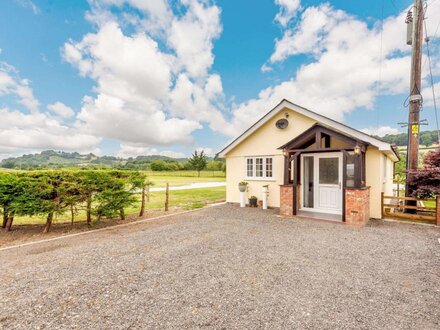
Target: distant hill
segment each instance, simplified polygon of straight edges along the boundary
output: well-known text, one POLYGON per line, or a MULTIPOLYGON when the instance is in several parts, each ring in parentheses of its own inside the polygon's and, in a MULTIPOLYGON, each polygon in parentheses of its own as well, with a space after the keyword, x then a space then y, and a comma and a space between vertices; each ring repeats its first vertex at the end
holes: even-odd
POLYGON ((154 161, 160 160, 166 162, 182 162, 187 160, 183 158, 179 159, 157 155, 141 156, 126 159, 113 156, 97 156, 91 153, 87 154, 80 154, 76 152, 69 153, 69 152, 48 150, 35 154, 29 154, 18 157, 14 157, 3 159, 0 163, 0 168, 17 169, 39 169, 58 168, 75 167, 79 168, 88 167, 100 167, 102 166, 118 168, 139 168, 141 169, 146 167, 146 165, 154 161))
MULTIPOLYGON (((398 146, 406 146, 407 144, 407 133, 402 133, 398 134, 388 134, 383 137, 381 137, 375 136, 379 139, 389 143, 395 144, 398 146)), ((437 131, 422 131, 420 134, 420 144, 425 146, 429 146, 437 143, 437 131)))

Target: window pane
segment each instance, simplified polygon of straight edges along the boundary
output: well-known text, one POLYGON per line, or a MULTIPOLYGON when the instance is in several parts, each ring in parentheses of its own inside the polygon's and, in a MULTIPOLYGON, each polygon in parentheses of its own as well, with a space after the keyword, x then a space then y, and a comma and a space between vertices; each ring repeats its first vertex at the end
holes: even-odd
POLYGON ((304 179, 303 194, 304 198, 303 205, 305 207, 313 208, 314 206, 314 199, 313 201, 314 193, 314 157, 312 156, 306 156, 308 157, 304 157, 304 179))
POLYGON ((263 158, 257 158, 255 159, 256 161, 256 177, 263 177, 263 158))
POLYGON ((339 182, 339 158, 319 158, 319 184, 328 184, 337 185, 339 182))
POLYGON ((252 177, 253 175, 253 159, 247 159, 247 177, 252 177))
POLYGON ((266 158, 266 177, 268 178, 272 178, 273 174, 273 162, 272 158, 266 158))
POLYGON ((354 161, 355 163, 355 157, 354 153, 351 153, 351 152, 347 154, 346 181, 346 186, 349 187, 354 187, 355 183, 355 166, 354 161))

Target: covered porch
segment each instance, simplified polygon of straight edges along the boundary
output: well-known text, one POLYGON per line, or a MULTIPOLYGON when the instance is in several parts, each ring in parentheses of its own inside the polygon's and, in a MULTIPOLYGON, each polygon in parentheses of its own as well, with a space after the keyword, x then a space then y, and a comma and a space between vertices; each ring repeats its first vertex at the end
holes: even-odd
POLYGON ((368 143, 336 131, 320 124, 316 124, 292 140, 279 147, 284 152, 284 182, 280 189, 280 213, 284 216, 301 216, 346 222, 362 225, 368 221, 369 215, 369 190, 366 186, 366 154, 368 143))

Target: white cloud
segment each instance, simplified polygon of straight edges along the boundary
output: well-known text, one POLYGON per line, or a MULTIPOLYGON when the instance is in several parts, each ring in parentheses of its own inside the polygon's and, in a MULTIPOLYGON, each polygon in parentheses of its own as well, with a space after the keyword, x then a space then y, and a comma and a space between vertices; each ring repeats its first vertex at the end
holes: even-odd
POLYGON ((367 134, 382 137, 388 134, 398 134, 399 132, 399 130, 395 128, 393 128, 389 126, 382 126, 378 127, 371 127, 363 129, 361 129, 361 131, 367 134))
POLYGON ((24 149, 39 150, 48 149, 71 150, 92 150, 102 139, 81 132, 76 129, 61 124, 54 118, 46 114, 37 112, 28 114, 23 113, 17 110, 4 109, 0 109, 0 144, 0 150, 19 150, 24 149))
POLYGON ((220 9, 216 6, 205 6, 202 2, 194 0, 184 0, 181 2, 187 6, 187 11, 183 17, 173 20, 169 34, 168 44, 176 51, 177 61, 188 73, 188 75, 194 78, 206 76, 208 69, 212 66, 214 59, 212 51, 213 45, 213 40, 219 37, 222 30, 220 22, 220 9))
MULTIPOLYGON (((0 108, 0 157, 3 158, 10 155, 47 149, 72 150, 87 151, 95 149, 101 140, 101 138, 88 134, 76 128, 71 127, 64 124, 59 121, 59 117, 55 117, 47 113, 43 113, 39 111, 39 102, 34 96, 29 80, 20 78, 16 69, 12 66, 6 63, 0 63, 0 95, 6 95, 13 96, 16 103, 23 105, 26 109, 21 111, 16 109, 4 108, 0 108)), ((60 114, 67 114, 68 108, 61 103, 56 103, 49 106, 49 109, 60 114)))
POLYGON ((11 95, 15 96, 18 100, 18 102, 29 110, 34 112, 38 111, 39 105, 38 100, 34 97, 32 88, 30 86, 30 81, 26 79, 21 79, 18 74, 16 68, 4 62, 0 62, 0 96, 5 95, 11 95))
POLYGON ((77 127, 97 136, 119 139, 123 144, 137 143, 150 146, 192 143, 192 133, 206 123, 216 128, 225 124, 220 108, 220 102, 223 96, 223 90, 220 76, 209 73, 214 59, 212 52, 213 42, 221 33, 220 9, 206 1, 182 0, 181 5, 186 9, 176 14, 172 12, 166 1, 150 2, 131 0, 107 0, 99 2, 91 0, 92 8, 88 15, 97 24, 97 33, 87 33, 79 42, 71 40, 64 45, 63 54, 65 60, 77 67, 81 75, 92 78, 96 83, 95 89, 96 96, 85 96, 82 108, 78 115, 77 127), (138 15, 133 11, 118 16, 111 11, 115 5, 121 7, 127 4, 133 6, 144 14, 138 15), (122 26, 130 23, 134 32, 128 33, 122 26))
POLYGON ((182 153, 169 150, 163 150, 161 151, 155 148, 152 148, 147 146, 143 146, 139 144, 120 144, 120 148, 117 153, 117 156, 123 158, 135 157, 139 156, 158 155, 165 156, 173 158, 186 158, 186 155, 182 153))
POLYGON ((190 134, 195 130, 201 128, 199 122, 183 119, 175 118, 167 118, 163 111, 158 110, 160 106, 152 102, 150 106, 144 104, 145 108, 140 105, 129 104, 118 98, 104 94, 100 94, 96 98, 86 97, 84 100, 83 107, 78 116, 79 121, 78 126, 91 134, 103 137, 114 138, 126 142, 140 143, 152 145, 191 144, 193 139, 190 134))
POLYGON ((276 16, 275 19, 282 27, 286 27, 290 20, 295 16, 296 12, 300 9, 301 5, 300 4, 300 0, 275 0, 275 4, 279 6, 280 7, 279 11, 276 16))
POLYGON ((200 148, 196 148, 197 152, 201 152, 202 151, 209 157, 214 157, 216 153, 217 152, 213 149, 209 147, 198 147, 200 148))
POLYGON ((273 68, 269 65, 265 63, 265 65, 264 63, 261 67, 261 71, 264 72, 269 72, 273 71, 273 68))
MULTIPOLYGON (((371 26, 361 20, 327 4, 322 4, 304 9, 294 26, 286 28, 281 39, 276 41, 274 52, 268 62, 274 65, 292 56, 303 54, 309 57, 309 61, 298 69, 295 76, 285 81, 260 91, 257 97, 237 105, 232 110, 231 124, 224 131, 231 136, 236 136, 277 104, 284 98, 336 120, 343 121, 345 115, 357 109, 364 108, 373 109, 377 95, 394 95, 407 93, 409 87, 410 49, 405 43, 406 29, 404 22, 406 12, 386 18, 383 23, 383 33, 379 22, 371 26), (381 52, 381 37, 383 42, 381 52)), ((440 16, 440 2, 430 6, 430 17, 440 16)), ((427 22, 429 31, 434 31, 436 22, 427 22)))
MULTIPOLYGON (((423 97, 424 105, 424 106, 428 106, 430 107, 434 105, 434 100, 432 91, 432 87, 430 85, 424 88, 423 88, 421 93, 423 97)), ((440 81, 436 83, 434 83, 434 93, 435 93, 437 109, 439 109, 440 107, 440 81)))
POLYGON ((58 116, 62 118, 70 118, 74 116, 75 114, 74 110, 63 103, 61 102, 56 102, 52 104, 49 104, 47 107, 49 111, 58 116))
POLYGON ((41 10, 30 0, 15 0, 16 3, 22 7, 26 9, 28 9, 32 11, 35 15, 37 15, 41 13, 41 10))

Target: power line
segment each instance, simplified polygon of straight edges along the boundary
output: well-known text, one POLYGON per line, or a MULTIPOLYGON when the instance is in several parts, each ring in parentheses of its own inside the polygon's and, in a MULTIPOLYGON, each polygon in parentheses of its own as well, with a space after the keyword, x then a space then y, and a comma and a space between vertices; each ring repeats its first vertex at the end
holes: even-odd
MULTIPOLYGON (((436 122, 437 132, 437 142, 440 142, 440 133, 438 115, 437 110, 436 99, 432 69, 431 60, 429 46, 429 42, 430 40, 428 36, 426 20, 424 21, 425 33, 425 37, 427 52, 427 57, 429 66, 430 78, 431 86, 432 90, 433 98, 434 109, 436 122)), ((440 21, 439 24, 440 26, 440 21)))
POLYGON ((382 80, 382 75, 383 55, 383 30, 384 10, 384 0, 382 0, 381 15, 381 24, 380 45, 380 56, 379 61, 380 59, 379 68, 379 73, 378 90, 378 94, 377 103, 378 101, 377 107, 378 111, 376 111, 376 117, 377 115, 376 122, 376 126, 379 127, 380 119, 380 99, 382 80))
POLYGON ((397 6, 394 0, 390 0, 394 8, 399 12, 400 12, 400 10, 397 6))
MULTIPOLYGON (((439 23, 438 23, 435 31, 432 37, 432 39, 435 39, 439 30, 440 25, 440 21, 439 19, 439 23)), ((426 13, 429 6, 437 0, 434 0, 429 4, 426 3, 425 12, 425 16, 426 18, 426 13)), ((426 58, 425 58, 422 68, 423 70, 426 64, 428 59, 426 58)), ((425 23, 425 32, 426 30, 426 21, 425 23)))

